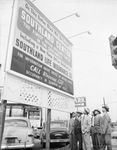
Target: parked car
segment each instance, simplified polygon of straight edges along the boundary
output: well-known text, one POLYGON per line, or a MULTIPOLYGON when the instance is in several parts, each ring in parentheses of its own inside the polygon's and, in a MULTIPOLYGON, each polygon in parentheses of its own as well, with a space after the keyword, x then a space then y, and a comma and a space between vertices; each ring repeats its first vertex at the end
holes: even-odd
MULTIPOLYGON (((66 129, 66 124, 62 121, 52 121, 50 125, 50 144, 58 144, 62 145, 60 144, 65 145, 67 145, 69 142, 69 132, 67 128, 66 129)), ((45 147, 46 141, 46 134, 45 129, 44 129, 41 134, 41 138, 39 139, 41 139, 41 143, 43 147, 45 147)))
POLYGON ((5 119, 5 122, 4 131, 2 143, 2 149, 16 149, 31 148, 29 149, 33 148, 34 144, 34 133, 29 120, 27 118, 19 117, 9 117, 5 119))
POLYGON ((112 146, 113 150, 117 150, 117 131, 113 131, 115 132, 112 132, 111 137, 112 146))

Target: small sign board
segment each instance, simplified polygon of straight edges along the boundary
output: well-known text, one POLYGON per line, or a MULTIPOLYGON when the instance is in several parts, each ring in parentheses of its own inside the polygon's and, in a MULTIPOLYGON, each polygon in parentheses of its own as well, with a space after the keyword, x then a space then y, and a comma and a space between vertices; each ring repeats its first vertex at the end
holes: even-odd
POLYGON ((76 97, 75 100, 75 107, 86 107, 86 97, 76 97))

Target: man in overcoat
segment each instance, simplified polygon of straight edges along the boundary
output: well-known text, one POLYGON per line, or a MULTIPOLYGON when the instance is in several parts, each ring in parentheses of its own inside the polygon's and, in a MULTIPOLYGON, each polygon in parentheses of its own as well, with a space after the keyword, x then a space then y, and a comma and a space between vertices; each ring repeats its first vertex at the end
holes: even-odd
POLYGON ((76 113, 75 122, 74 123, 74 127, 75 141, 75 150, 79 149, 77 150, 83 150, 82 136, 81 125, 81 121, 82 115, 81 117, 82 113, 79 109, 76 113))
POLYGON ((77 113, 73 112, 71 113, 71 117, 69 121, 69 125, 70 139, 70 150, 75 150, 74 146, 75 140, 74 127, 74 123, 76 114, 77 113))
POLYGON ((83 145, 84 143, 83 147, 84 145, 84 150, 91 150, 91 145, 90 136, 91 122, 91 117, 89 116, 90 110, 87 108, 85 108, 83 114, 81 121, 82 134, 83 138, 83 145))
POLYGON ((94 112, 95 117, 94 120, 94 150, 100 150, 102 147, 101 143, 102 133, 102 118, 101 114, 100 116, 101 112, 99 109, 95 109, 94 112))
POLYGON ((112 130, 110 125, 111 121, 111 119, 108 113, 109 111, 109 107, 107 105, 103 105, 105 106, 102 106, 102 110, 103 114, 102 119, 102 126, 103 136, 102 141, 104 146, 103 146, 102 150, 106 150, 105 149, 107 146, 107 150, 112 150, 111 140, 111 136, 112 130), (104 142, 103 140, 104 138, 104 142))

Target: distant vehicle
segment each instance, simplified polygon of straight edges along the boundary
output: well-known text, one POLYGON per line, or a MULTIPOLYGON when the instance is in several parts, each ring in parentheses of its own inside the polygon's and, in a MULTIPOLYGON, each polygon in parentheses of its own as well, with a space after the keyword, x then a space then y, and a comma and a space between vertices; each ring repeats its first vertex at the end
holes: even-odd
POLYGON ((5 119, 4 133, 3 134, 2 144, 1 148, 4 149, 19 149, 28 148, 32 149, 34 145, 34 133, 29 120, 27 118, 21 117, 9 117, 5 119))
MULTIPOLYGON (((69 132, 67 128, 66 129, 66 125, 65 122, 61 121, 51 121, 50 128, 50 144, 54 144, 52 143, 57 144, 61 144, 65 146, 69 143, 69 132)), ((46 141, 46 134, 45 129, 44 129, 41 134, 41 138, 39 139, 41 139, 41 143, 43 147, 45 147, 46 141)))
POLYGON ((111 123, 112 131, 117 131, 117 122, 113 122, 111 123))
POLYGON ((112 132, 111 136, 112 148, 113 150, 117 150, 117 131, 113 131, 115 132, 112 132))

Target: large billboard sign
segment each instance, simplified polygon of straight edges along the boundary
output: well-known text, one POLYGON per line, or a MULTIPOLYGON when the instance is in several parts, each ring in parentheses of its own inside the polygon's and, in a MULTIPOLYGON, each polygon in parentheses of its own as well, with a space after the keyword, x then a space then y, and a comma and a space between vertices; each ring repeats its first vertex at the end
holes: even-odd
POLYGON ((18 6, 16 18, 16 22, 13 42, 11 58, 10 69, 12 73, 17 73, 20 77, 20 74, 24 78, 30 78, 39 83, 41 82, 44 86, 49 85, 50 88, 59 89, 59 90, 67 93, 73 95, 73 89, 72 68, 72 54, 71 50, 72 46, 71 42, 45 17, 32 3, 27 0, 19 0, 18 2, 18 6))

